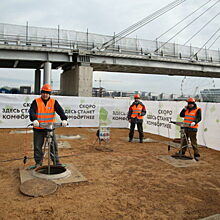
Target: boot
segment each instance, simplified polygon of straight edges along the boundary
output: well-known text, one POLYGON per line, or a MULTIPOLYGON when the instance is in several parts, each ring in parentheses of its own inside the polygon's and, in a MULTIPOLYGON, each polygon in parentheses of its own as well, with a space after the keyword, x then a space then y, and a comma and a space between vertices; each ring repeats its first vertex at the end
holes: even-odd
POLYGON ((194 159, 197 161, 199 161, 200 157, 200 155, 198 154, 194 154, 194 159))

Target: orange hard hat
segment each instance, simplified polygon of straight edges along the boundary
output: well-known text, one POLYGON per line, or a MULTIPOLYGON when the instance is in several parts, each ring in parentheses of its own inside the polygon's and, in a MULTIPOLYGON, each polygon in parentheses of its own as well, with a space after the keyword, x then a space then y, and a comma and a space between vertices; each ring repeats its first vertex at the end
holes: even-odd
POLYGON ((139 94, 135 94, 134 97, 134 99, 140 99, 140 95, 139 94))
POLYGON ((50 85, 48 84, 44 84, 41 89, 41 91, 51 92, 52 90, 50 85))
POLYGON ((189 103, 190 102, 194 103, 195 101, 195 99, 193 98, 188 98, 186 101, 189 103))

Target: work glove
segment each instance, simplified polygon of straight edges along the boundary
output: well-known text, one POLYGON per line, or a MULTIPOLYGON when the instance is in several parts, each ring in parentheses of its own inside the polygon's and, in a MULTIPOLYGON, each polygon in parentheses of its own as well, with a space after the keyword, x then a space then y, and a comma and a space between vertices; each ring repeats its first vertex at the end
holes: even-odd
POLYGON ((191 126, 195 126, 195 124, 197 123, 193 122, 189 125, 191 126))
POLYGON ((62 127, 66 127, 67 125, 67 121, 66 120, 62 120, 61 125, 62 127))
POLYGON ((33 123, 34 128, 35 127, 39 127, 39 121, 38 120, 34 120, 33 123))

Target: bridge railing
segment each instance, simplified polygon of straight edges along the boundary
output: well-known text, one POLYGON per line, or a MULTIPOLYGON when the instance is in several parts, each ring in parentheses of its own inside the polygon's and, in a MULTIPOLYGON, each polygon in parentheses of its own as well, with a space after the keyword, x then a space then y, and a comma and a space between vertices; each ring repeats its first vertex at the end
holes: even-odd
POLYGON ((16 35, 6 35, 0 34, 0 44, 9 45, 28 46, 32 46, 45 47, 52 48, 71 49, 80 49, 78 48, 90 49, 94 47, 94 44, 89 42, 79 41, 75 41, 63 39, 49 38, 43 37, 30 37, 27 39, 26 40, 26 36, 16 35))
MULTIPOLYGON (((102 44, 114 38, 114 36, 110 36, 91 33, 85 32, 81 32, 70 30, 61 30, 53 28, 45 28, 28 26, 20 25, 16 25, 6 24, 0 23, 0 44, 10 45, 43 47, 76 50, 84 50, 89 52, 94 51, 94 48, 100 48, 102 44)), ((164 42, 153 41, 133 38, 124 38, 119 41, 113 44, 104 51, 105 52, 117 53, 122 54, 128 54, 146 56, 150 57, 155 56, 171 58, 175 59, 196 60, 206 62, 220 63, 220 50, 211 50, 203 49, 195 47, 179 45, 180 44, 170 43, 164 44, 164 42)))
MULTIPOLYGON (((92 51, 96 46, 94 42, 76 41, 69 40, 63 39, 50 38, 42 37, 44 38, 38 37, 30 37, 26 38, 26 36, 16 35, 6 35, 0 34, 0 44, 8 45, 27 46, 45 47, 50 48, 70 49, 71 50, 87 50, 92 51)), ((114 45, 105 50, 107 52, 116 53, 114 52, 125 54, 142 55, 146 55, 142 49, 137 50, 137 48, 131 48, 123 47, 120 45, 114 45)))

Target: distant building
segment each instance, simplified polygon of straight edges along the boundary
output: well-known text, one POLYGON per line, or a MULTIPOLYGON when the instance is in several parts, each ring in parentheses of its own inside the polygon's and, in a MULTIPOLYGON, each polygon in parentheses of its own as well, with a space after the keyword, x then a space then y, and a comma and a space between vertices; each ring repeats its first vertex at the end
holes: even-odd
POLYGON ((20 92, 18 88, 13 88, 5 86, 5 87, 0 88, 0 93, 8 93, 15 94, 19 94, 20 92))
POLYGON ((190 97, 184 96, 180 96, 174 99, 176 101, 185 101, 190 97))
POLYGON ((166 101, 171 99, 170 96, 170 94, 161 93, 160 95, 159 93, 158 100, 161 100, 166 101))
POLYGON ((154 101, 158 100, 158 96, 160 96, 156 93, 150 92, 148 94, 148 100, 154 100, 154 101))
POLYGON ((23 94, 31 94, 31 87, 29 86, 20 86, 20 93, 23 94))
POLYGON ((131 97, 133 99, 134 94, 137 94, 134 92, 122 92, 122 97, 131 97))
POLYGON ((98 88, 92 88, 92 96, 95 97, 103 97, 105 95, 106 91, 104 88, 100 87, 98 88))
POLYGON ((20 94, 20 90, 17 88, 12 88, 10 91, 10 93, 15 94, 20 94))
POLYGON ((147 97, 148 96, 148 92, 142 92, 140 93, 141 97, 147 97))
POLYGON ((180 96, 176 94, 171 94, 170 97, 171 100, 174 100, 178 98, 180 96))
POLYGON ((193 96, 188 96, 175 94, 171 94, 161 93, 159 94, 154 92, 138 91, 128 91, 124 92, 120 91, 106 90, 106 89, 102 87, 97 87, 99 88, 93 88, 93 97, 101 97, 124 98, 129 97, 127 98, 133 99, 134 94, 140 94, 142 100, 162 101, 185 101, 190 97, 191 97, 195 98, 198 103, 198 101, 211 102, 220 102, 220 89, 205 89, 198 94, 197 94, 193 96))
POLYGON ((205 89, 201 91, 200 90, 201 97, 201 101, 206 102, 220 102, 220 89, 205 89))
POLYGON ((52 90, 51 94, 54 95, 61 95, 61 94, 60 90, 52 90))
POLYGON ((122 92, 114 91, 112 94, 113 99, 115 97, 121 97, 122 96, 122 92))
POLYGON ((10 90, 6 88, 0 88, 0 93, 10 93, 10 90))

